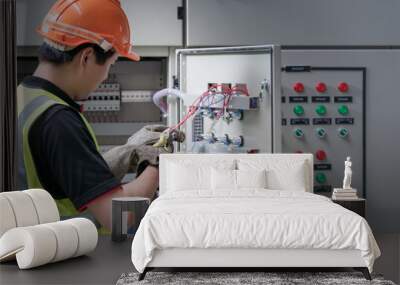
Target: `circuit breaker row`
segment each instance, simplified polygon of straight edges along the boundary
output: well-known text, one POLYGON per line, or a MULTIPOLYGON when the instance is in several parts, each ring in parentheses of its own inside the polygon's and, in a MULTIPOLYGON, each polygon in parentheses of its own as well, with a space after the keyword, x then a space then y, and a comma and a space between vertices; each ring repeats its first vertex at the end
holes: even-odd
POLYGON ((87 112, 98 111, 119 111, 120 109, 121 101, 120 84, 116 83, 101 83, 95 91, 91 93, 87 100, 81 103, 83 108, 83 111, 87 112))
POLYGON ((79 102, 82 106, 82 110, 86 112, 96 112, 121 111, 121 103, 133 103, 131 102, 139 103, 152 102, 152 96, 155 92, 152 90, 125 90, 121 91, 120 83, 102 83, 95 91, 90 94, 86 101, 79 102))

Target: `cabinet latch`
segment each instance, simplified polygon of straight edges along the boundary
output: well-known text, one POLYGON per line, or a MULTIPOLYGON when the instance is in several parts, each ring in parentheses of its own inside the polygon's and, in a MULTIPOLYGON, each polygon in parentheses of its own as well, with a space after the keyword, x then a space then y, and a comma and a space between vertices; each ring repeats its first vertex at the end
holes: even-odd
POLYGON ((178 8, 177 6, 177 16, 178 20, 183 20, 184 16, 184 8, 183 6, 179 6, 178 8))

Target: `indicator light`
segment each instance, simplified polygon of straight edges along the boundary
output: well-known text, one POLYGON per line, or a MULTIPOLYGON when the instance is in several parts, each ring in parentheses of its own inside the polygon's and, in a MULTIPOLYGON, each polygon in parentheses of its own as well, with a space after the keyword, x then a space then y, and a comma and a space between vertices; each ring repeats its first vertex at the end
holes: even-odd
POLYGON ((317 92, 322 93, 326 92, 327 88, 326 84, 322 82, 320 82, 316 84, 315 88, 317 92))
POLYGON ((326 155, 325 151, 321 150, 319 150, 316 152, 316 156, 317 160, 324 161, 322 160, 326 160, 327 155, 326 155))
POLYGON ((293 112, 298 116, 300 116, 304 114, 304 109, 301 105, 297 105, 293 108, 293 112))
POLYGON ((326 175, 323 173, 317 173, 316 176, 316 181, 321 184, 324 184, 325 183, 327 179, 326 180, 326 175))
POLYGON ((347 115, 349 112, 349 110, 347 106, 346 105, 342 105, 338 108, 338 112, 342 115, 347 115))
POLYGON ((325 115, 327 111, 325 106, 323 105, 318 105, 315 110, 317 114, 321 116, 325 115))
POLYGON ((340 92, 344 93, 348 92, 349 88, 349 85, 345 82, 340 82, 337 87, 340 92))
POLYGON ((293 90, 298 93, 302 93, 304 90, 304 85, 300 82, 296 82, 293 86, 293 90))

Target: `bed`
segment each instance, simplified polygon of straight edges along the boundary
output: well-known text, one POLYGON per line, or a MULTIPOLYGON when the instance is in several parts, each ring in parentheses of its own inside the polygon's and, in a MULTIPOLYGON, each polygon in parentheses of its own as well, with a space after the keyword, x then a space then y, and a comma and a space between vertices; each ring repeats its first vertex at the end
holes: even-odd
POLYGON ((329 198, 313 194, 313 158, 311 154, 166 154, 160 156, 160 196, 151 204, 136 233, 132 245, 132 263, 141 274, 138 279, 143 279, 147 271, 156 268, 211 267, 236 268, 242 271, 246 268, 287 267, 350 267, 361 270, 366 278, 370 279, 374 261, 379 256, 380 252, 369 226, 364 218, 332 202, 329 198))

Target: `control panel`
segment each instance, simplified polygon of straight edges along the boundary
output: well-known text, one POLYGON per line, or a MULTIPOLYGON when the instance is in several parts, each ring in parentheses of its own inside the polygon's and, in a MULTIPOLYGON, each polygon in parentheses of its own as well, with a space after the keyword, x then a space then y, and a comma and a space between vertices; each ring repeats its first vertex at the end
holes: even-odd
MULTIPOLYGON (((274 109, 279 110, 281 97, 280 90, 280 52, 279 47, 269 46, 260 46, 256 47, 234 47, 195 49, 185 49, 177 51, 178 83, 182 97, 178 119, 171 115, 168 120, 172 127, 178 127, 186 133, 186 140, 177 149, 182 152, 203 153, 248 153, 280 151, 280 126, 281 118, 279 112, 273 112, 274 109)), ((175 108, 172 103, 169 108, 175 108)))
POLYGON ((90 93, 87 99, 83 101, 76 101, 80 105, 84 115, 91 125, 96 135, 100 146, 105 147, 124 144, 131 135, 140 130, 143 126, 151 124, 165 124, 165 121, 161 114, 159 109, 154 104, 152 100, 153 94, 158 90, 166 87, 166 69, 167 67, 165 58, 147 58, 146 60, 136 63, 121 59, 117 61, 111 68, 107 79, 100 84, 97 89, 90 93))
POLYGON ((342 187, 344 171, 344 162, 347 156, 351 156, 353 163, 353 176, 352 187, 357 189, 359 197, 363 197, 364 165, 364 134, 365 68, 331 67, 288 66, 283 68, 282 79, 282 152, 289 153, 314 153, 314 193, 330 196, 333 188, 342 187))

